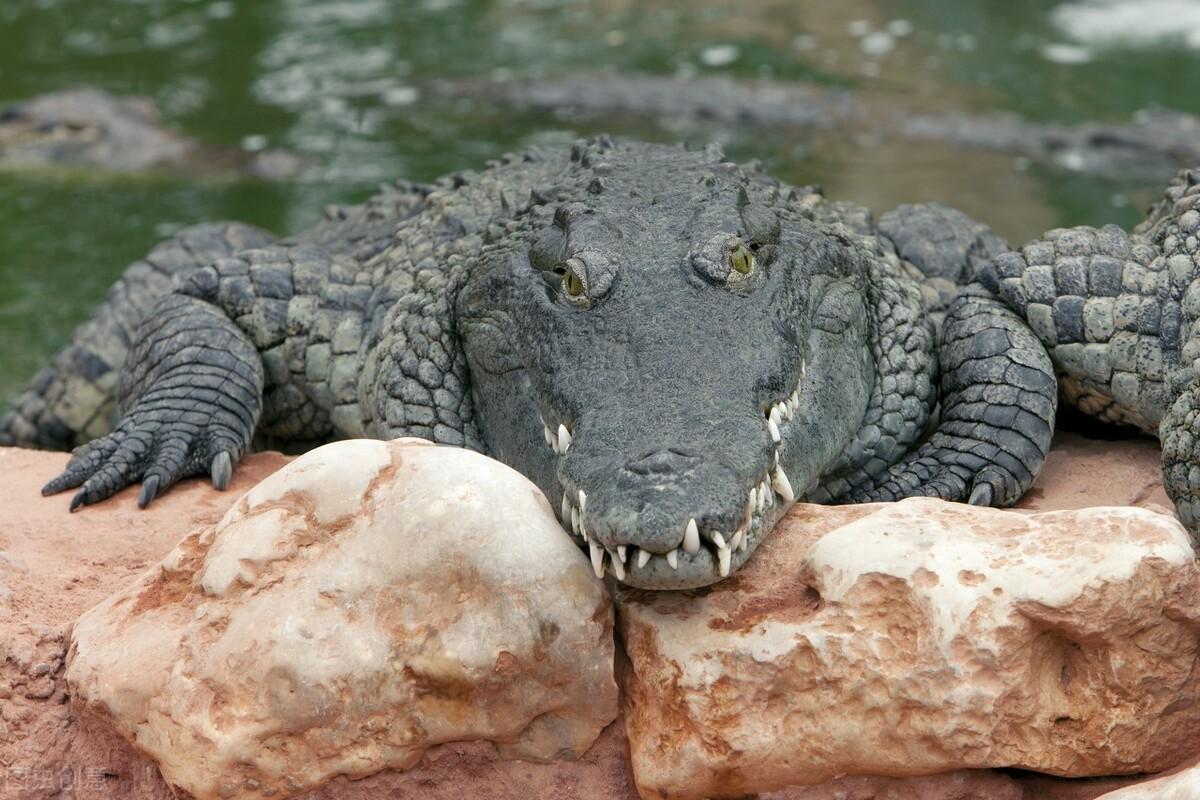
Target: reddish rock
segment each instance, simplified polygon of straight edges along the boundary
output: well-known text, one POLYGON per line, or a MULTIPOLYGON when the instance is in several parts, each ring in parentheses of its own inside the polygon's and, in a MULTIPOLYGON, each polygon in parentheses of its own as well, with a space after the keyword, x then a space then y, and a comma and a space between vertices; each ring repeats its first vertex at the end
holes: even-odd
POLYGON ((1102 795, 1098 800, 1197 800, 1200 796, 1200 759, 1193 759, 1184 765, 1155 779, 1124 787, 1102 795))
POLYGON ((1105 508, 1025 514, 915 497, 898 503, 837 507, 797 505, 737 575, 704 591, 688 593, 618 592, 620 628, 631 665, 624 682, 635 776, 643 795, 679 798, 737 797, 792 784, 817 784, 843 774, 922 775, 963 768, 1016 767, 1073 777, 1152 771, 1172 767, 1195 751, 1194 732, 1200 728, 1200 577, 1189 537, 1177 520, 1139 508, 1105 508))
POLYGON ((136 508, 137 491, 127 491, 103 505, 68 514, 69 495, 41 498, 40 487, 63 468, 68 455, 0 448, 0 467, 6 499, 0 525, 0 796, 4 800, 42 800, 62 788, 74 787, 79 800, 117 798, 167 800, 171 795, 153 763, 133 751, 109 726, 92 724, 72 712, 62 674, 70 626, 81 614, 127 584, 170 551, 189 529, 214 524, 240 495, 288 461, 277 453, 253 454, 242 462, 228 491, 218 493, 201 480, 184 481, 143 512, 136 508))
POLYGON ((122 735, 154 758, 171 787, 196 800, 291 797, 325 785, 338 775, 360 778, 388 769, 412 769, 431 745, 487 739, 506 757, 546 762, 579 757, 617 716, 612 603, 604 584, 593 576, 589 560, 564 533, 540 490, 515 470, 476 452, 412 439, 381 441, 358 439, 327 444, 296 459, 246 493, 218 523, 193 533, 130 586, 85 613, 73 626, 66 679, 76 708, 108 718, 122 735))
MULTIPOLYGON (((246 489, 287 462, 286 457, 271 453, 251 455, 237 468, 231 490, 218 494, 200 480, 184 481, 142 512, 136 508, 136 490, 129 490, 103 505, 67 515, 68 495, 41 499, 37 489, 66 463, 66 454, 0 449, 0 470, 5 488, 5 513, 0 520, 0 800, 40 800, 74 786, 74 800, 172 800, 154 762, 134 750, 105 723, 74 714, 62 679, 68 627, 80 614, 133 581, 147 567, 165 557, 188 529, 214 524, 246 489), (28 691, 43 675, 46 663, 53 678, 28 691)), ((356 782, 340 778, 305 796, 305 800, 366 800, 400 798, 436 800, 636 800, 622 719, 616 720, 580 760, 545 765, 498 759, 489 743, 462 743, 433 747, 410 772, 385 772, 356 782)), ((1161 488, 1158 445, 1150 440, 1095 442, 1068 435, 1059 437, 1042 478, 1021 505, 1042 510, 1109 504, 1170 508, 1161 488)), ((1068 780, 1030 773, 977 770, 910 778, 848 776, 816 786, 786 788, 758 795, 766 800, 1089 800, 1147 778, 1131 777, 1068 780)))

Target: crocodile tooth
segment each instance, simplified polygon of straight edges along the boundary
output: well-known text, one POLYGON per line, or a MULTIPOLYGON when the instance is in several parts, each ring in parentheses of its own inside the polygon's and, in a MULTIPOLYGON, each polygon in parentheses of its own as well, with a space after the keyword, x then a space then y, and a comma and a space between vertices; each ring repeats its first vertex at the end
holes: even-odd
POLYGON ((578 505, 580 510, 581 516, 586 509, 586 503, 587 497, 585 492, 581 488, 578 492, 578 505))
POLYGON ((801 371, 801 378, 806 377, 806 361, 802 358, 801 371))
POLYGON ((789 403, 785 401, 781 401, 775 405, 782 419, 785 420, 790 420, 791 416, 791 409, 789 403))
POLYGON ((747 533, 741 540, 738 547, 739 550, 745 552, 748 548, 748 544, 749 536, 747 533))
POLYGON ((781 424, 781 420, 778 405, 773 405, 767 418, 777 426, 781 424))
POLYGON ((689 520, 685 530, 685 534, 682 545, 685 551, 690 554, 694 555, 699 551, 700 543, 698 527, 693 517, 689 520))
POLYGON ((562 497, 561 510, 561 518, 565 524, 571 516, 571 509, 573 508, 566 493, 564 492, 562 497))
POLYGON ((776 490, 786 503, 794 501, 794 494, 789 481, 785 473, 781 468, 777 467, 774 471, 772 478, 772 486, 776 490))
POLYGON ((647 550, 639 549, 637 553, 637 565, 639 569, 643 569, 650 560, 652 554, 647 550))
POLYGON ((730 547, 722 547, 718 549, 718 563, 719 575, 722 577, 727 577, 730 571, 731 551, 730 547))
POLYGON ((611 553, 607 553, 611 556, 609 562, 616 578, 622 581, 625 579, 625 572, 624 565, 621 559, 616 557, 611 553))
POLYGON ((726 548, 726 542, 722 534, 718 531, 714 531, 711 533, 711 537, 718 549, 722 549, 726 548))
POLYGON ((745 537, 745 530, 738 529, 734 534, 730 542, 730 548, 736 550, 741 550, 741 544, 745 537))
POLYGON ((666 559, 669 565, 673 569, 678 569, 678 548, 670 550, 666 555, 666 559))
POLYGON ((767 427, 773 442, 778 444, 781 440, 781 435, 777 424, 774 419, 768 419, 767 423, 767 427))
POLYGON ((760 510, 763 505, 770 507, 774 502, 773 495, 766 481, 765 480, 760 483, 759 491, 760 503, 760 510))
POLYGON ((755 495, 756 505, 756 509, 759 514, 762 514, 765 508, 766 500, 764 488, 761 484, 755 495))
POLYGON ((580 515, 578 509, 572 507, 570 513, 572 529, 576 535, 581 535, 581 524, 580 515))
POLYGON ((594 573, 597 578, 603 578, 604 566, 604 557, 605 551, 599 544, 594 541, 589 540, 590 557, 594 573))
POLYGON ((565 454, 570 446, 572 439, 572 437, 565 425, 560 423, 557 433, 557 437, 558 449, 561 454, 565 454))
POLYGON ((543 421, 543 429, 545 444, 555 450, 555 443, 553 435, 548 425, 543 421))
POLYGON ((756 487, 751 487, 748 493, 748 507, 752 510, 756 509, 757 503, 757 491, 756 487))
POLYGON ((627 557, 627 545, 619 545, 617 548, 617 553, 621 562, 625 562, 627 557))

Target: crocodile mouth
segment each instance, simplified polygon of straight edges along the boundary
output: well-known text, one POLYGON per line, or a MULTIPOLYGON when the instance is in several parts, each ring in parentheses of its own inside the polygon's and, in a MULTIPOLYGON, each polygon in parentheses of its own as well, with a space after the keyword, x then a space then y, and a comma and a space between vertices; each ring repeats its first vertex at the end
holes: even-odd
MULTIPOLYGON (((676 530, 651 537, 653 544, 623 541, 637 536, 614 536, 597 516, 584 486, 559 472, 562 492, 558 508, 561 525, 587 553, 596 576, 602 579, 607 572, 618 581, 640 589, 693 589, 716 582, 738 570, 796 499, 796 493, 780 459, 799 405, 800 387, 807 373, 802 361, 799 378, 790 393, 760 409, 761 425, 771 443, 769 458, 756 470, 747 470, 740 478, 729 472, 724 484, 735 483, 741 505, 733 511, 727 499, 717 514, 708 502, 709 511, 680 516, 676 530)), ((568 455, 575 440, 574 428, 567 420, 549 424, 542 416, 544 442, 560 462, 568 455)), ((686 491, 688 473, 671 475, 686 491)))

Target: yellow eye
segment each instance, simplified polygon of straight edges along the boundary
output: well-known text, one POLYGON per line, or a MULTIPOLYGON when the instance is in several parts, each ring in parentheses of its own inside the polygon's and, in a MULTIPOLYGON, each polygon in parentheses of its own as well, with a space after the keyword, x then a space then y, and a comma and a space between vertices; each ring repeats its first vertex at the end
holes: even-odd
POLYGON ((729 259, 731 268, 741 274, 748 274, 752 268, 753 264, 753 255, 749 249, 745 244, 739 243, 730 251, 729 259))
POLYGON ((583 292, 584 286, 581 278, 574 268, 569 263, 563 276, 563 286, 568 295, 573 298, 579 297, 583 292))

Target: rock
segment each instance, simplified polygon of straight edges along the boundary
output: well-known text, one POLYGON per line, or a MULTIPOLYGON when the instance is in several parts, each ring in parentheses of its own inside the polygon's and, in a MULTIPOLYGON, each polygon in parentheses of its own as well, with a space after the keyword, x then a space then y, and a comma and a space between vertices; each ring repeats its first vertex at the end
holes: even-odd
MULTIPOLYGON (((43 800, 65 786, 73 787, 75 800, 173 800, 154 763, 115 733, 109 723, 89 714, 77 714, 69 701, 61 664, 54 673, 54 693, 44 699, 26 697, 22 689, 36 663, 61 663, 54 654, 66 651, 70 623, 89 608, 124 587, 175 547, 181 531, 216 523, 242 493, 287 461, 276 453, 253 454, 241 462, 228 492, 214 492, 203 479, 186 480, 143 511, 136 508, 137 489, 127 490, 106 503, 67 515, 65 497, 40 498, 37 488, 65 465, 67 454, 0 449, 0 480, 10 501, 0 517, 0 766, 0 800, 43 800)), ((431 747, 417 765, 406 771, 388 770, 357 781, 342 777, 303 795, 303 800, 389 800, 400 797, 427 800, 527 800, 538 797, 571 800, 636 800, 623 719, 617 718, 580 759, 543 764, 499 759, 489 742, 457 742, 431 747)), ((760 793, 763 800, 1090 800, 1146 777, 1066 779, 1020 771, 961 770, 932 776, 906 777, 850 775, 817 785, 793 787, 760 793)), ((1022 504, 1044 510, 1113 503, 1165 508, 1157 443, 1147 439, 1101 442, 1060 434, 1041 478, 1022 504)))
MULTIPOLYGON (((188 479, 160 497, 146 511, 136 508, 137 488, 69 516, 65 497, 42 498, 37 489, 65 465, 68 454, 0 448, 0 482, 13 500, 0 519, 0 588, 0 655, 0 800, 41 800, 64 787, 73 787, 75 800, 172 800, 173 796, 154 763, 115 733, 109 723, 89 714, 77 714, 69 702, 61 662, 54 676, 56 692, 46 699, 27 699, 20 689, 31 666, 56 651, 66 653, 69 627, 83 612, 125 586, 176 546, 182 530, 216 523, 241 494, 289 460, 276 453, 252 454, 239 464, 228 492, 216 492, 202 479, 188 479)), ((611 723, 581 759, 544 764, 499 759, 491 742, 453 743, 432 747, 416 767, 403 772, 389 770, 361 780, 334 779, 326 786, 303 795, 304 800, 382 800, 417 797, 427 800, 524 800, 555 796, 572 800, 636 800, 622 720, 611 723)))
POLYGON ((321 786, 339 774, 356 779, 383 770, 413 768, 431 745, 464 740, 491 739, 502 756, 539 760, 580 757, 616 715, 611 602, 583 554, 563 534, 541 492, 515 471, 469 451, 406 440, 387 443, 357 440, 326 446, 297 459, 246 493, 218 524, 195 531, 134 584, 83 615, 74 628, 66 676, 78 710, 104 718, 157 763, 169 786, 194 798, 287 797, 321 786))
POLYGON ((737 797, 795 784, 817 784, 844 774, 911 776, 968 768, 1015 767, 1066 776, 1121 774, 1166 770, 1200 749, 1200 660, 1200 573, 1183 527, 1167 516, 1131 507, 1022 514, 914 498, 897 504, 842 507, 797 506, 742 571, 707 591, 671 594, 621 590, 617 597, 621 632, 632 667, 625 674, 627 725, 637 786, 645 798, 737 797))
POLYGON ((1193 762, 1182 769, 1165 776, 1146 782, 1126 787, 1101 795, 1100 800, 1195 800, 1200 797, 1200 763, 1193 762))
POLYGON ((62 675, 70 625, 83 612, 129 582, 169 551, 187 528, 215 523, 240 494, 287 462, 279 453, 253 454, 242 461, 227 492, 215 492, 203 481, 187 480, 143 512, 136 508, 136 491, 124 493, 103 505, 67 514, 68 497, 40 497, 39 487, 63 468, 68 454, 0 448, 0 479, 6 499, 0 521, 0 796, 4 800, 40 800, 73 786, 78 800, 106 799, 168 800, 172 797, 153 764, 127 746, 106 726, 86 725, 72 713, 62 675))

